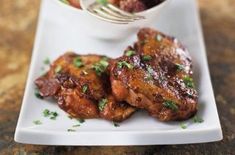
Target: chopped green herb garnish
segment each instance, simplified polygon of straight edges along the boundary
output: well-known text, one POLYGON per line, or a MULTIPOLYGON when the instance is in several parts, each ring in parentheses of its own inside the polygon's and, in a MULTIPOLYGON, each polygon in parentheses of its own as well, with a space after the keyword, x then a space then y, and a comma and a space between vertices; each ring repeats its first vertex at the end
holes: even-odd
POLYGON ((107 5, 108 1, 106 0, 95 0, 102 5, 107 5))
POLYGON ((98 62, 94 64, 93 63, 92 69, 94 69, 95 70, 97 75, 99 76, 103 75, 101 74, 104 73, 109 64, 107 60, 109 59, 107 57, 103 57, 103 59, 98 62))
POLYGON ((77 117, 77 121, 80 123, 84 123, 86 121, 84 119, 78 118, 77 117))
POLYGON ((68 116, 69 119, 73 119, 73 117, 69 115, 68 116))
POLYGON ((178 111, 178 107, 176 103, 172 101, 168 100, 166 100, 163 104, 165 107, 170 109, 174 111, 178 111))
POLYGON ((39 99, 43 99, 43 96, 41 96, 38 89, 35 89, 35 93, 34 93, 37 98, 39 99))
POLYGON ((118 123, 114 122, 113 121, 113 125, 116 127, 120 127, 120 125, 118 123))
POLYGON ((184 70, 184 66, 180 64, 175 64, 178 71, 184 70))
POLYGON ((80 124, 75 124, 77 125, 73 125, 72 127, 80 127, 80 124))
POLYGON ((98 106, 100 111, 104 111, 103 110, 105 106, 108 102, 109 101, 105 98, 101 100, 100 99, 98 106))
POLYGON ((123 68, 125 66, 129 69, 133 69, 135 67, 133 65, 125 61, 122 61, 118 62, 117 66, 118 64, 118 68, 123 68))
POLYGON ((55 73, 60 73, 62 71, 62 67, 60 65, 55 68, 55 73))
POLYGON ((181 122, 180 126, 182 129, 186 129, 187 128, 186 124, 182 123, 181 122))
POLYGON ((36 125, 41 125, 43 123, 39 120, 36 120, 32 122, 36 125))
POLYGON ((76 132, 76 130, 72 129, 67 129, 68 132, 76 132))
POLYGON ((88 84, 87 86, 86 84, 82 86, 82 92, 85 93, 88 91, 88 84))
POLYGON ((134 55, 136 52, 132 50, 129 50, 124 54, 129 57, 134 55))
POLYGON ((85 66, 84 65, 80 56, 76 56, 78 57, 74 58, 73 62, 74 66, 76 66, 78 68, 85 66))
POLYGON ((44 117, 50 117, 50 119, 55 120, 58 115, 58 113, 56 112, 51 112, 51 111, 47 109, 46 108, 43 112, 44 117))
POLYGON ((49 65, 50 64, 50 60, 51 59, 47 58, 42 62, 46 65, 49 65))
POLYGON ((193 122, 196 123, 201 123, 205 121, 201 118, 197 116, 196 115, 193 119, 193 122))
POLYGON ((190 88, 194 88, 195 86, 192 78, 188 76, 187 76, 183 78, 183 80, 186 86, 190 88))
POLYGON ((145 55, 142 57, 143 61, 149 61, 153 58, 149 55, 145 55))
POLYGON ((149 67, 148 65, 147 70, 149 74, 153 74, 154 72, 153 68, 150 66, 149 67))
POLYGON ((50 111, 47 109, 46 108, 43 112, 44 117, 47 117, 51 115, 50 111))
POLYGON ((156 40, 160 42, 160 40, 161 42, 163 38, 162 35, 158 34, 157 33, 156 40))

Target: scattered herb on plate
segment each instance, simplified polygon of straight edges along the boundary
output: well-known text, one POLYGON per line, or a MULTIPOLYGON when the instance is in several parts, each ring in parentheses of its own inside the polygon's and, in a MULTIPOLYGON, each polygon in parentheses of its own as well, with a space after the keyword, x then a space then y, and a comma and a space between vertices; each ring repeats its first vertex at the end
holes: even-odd
POLYGON ((41 125, 43 123, 39 120, 36 120, 32 122, 36 125, 41 125))
POLYGON ((180 126, 182 129, 186 129, 187 127, 188 126, 184 123, 181 123, 180 126))
POLYGON ((114 122, 113 123, 114 127, 120 127, 120 125, 118 123, 114 122))
POLYGON ((73 125, 72 127, 80 127, 80 124, 75 124, 77 125, 73 125))
POLYGON ((59 115, 58 114, 57 112, 53 112, 47 109, 46 108, 43 112, 44 117, 50 117, 50 119, 55 120, 57 119, 55 118, 59 115))
POLYGON ((205 121, 201 118, 197 116, 196 116, 194 117, 193 118, 193 122, 196 123, 201 123, 205 121))
POLYGON ((97 75, 99 76, 103 75, 101 74, 104 73, 109 64, 108 59, 107 57, 103 57, 100 61, 92 65, 92 69, 94 69, 95 70, 97 75))
POLYGON ((72 129, 67 129, 68 132, 76 132, 76 130, 72 129))
POLYGON ((89 87, 88 86, 87 84, 86 84, 82 86, 82 92, 85 93, 87 92, 89 87))
POLYGON ((184 70, 184 66, 180 64, 175 64, 176 66, 177 71, 181 71, 184 70))
POLYGON ((77 121, 80 123, 84 123, 86 121, 84 119, 78 118, 77 117, 77 121))
POLYGON ((38 89, 35 89, 35 93, 34 91, 35 96, 39 99, 43 99, 43 96, 41 96, 38 89))
POLYGON ((49 65, 50 64, 50 60, 51 59, 47 58, 42 62, 46 65, 49 65))
POLYGON ((108 1, 106 0, 95 0, 102 5, 107 5, 108 1))

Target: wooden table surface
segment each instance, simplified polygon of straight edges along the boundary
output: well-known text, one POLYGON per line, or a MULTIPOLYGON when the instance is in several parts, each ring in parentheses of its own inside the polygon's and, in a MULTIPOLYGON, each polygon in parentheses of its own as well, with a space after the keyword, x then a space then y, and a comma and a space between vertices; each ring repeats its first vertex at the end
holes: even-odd
POLYGON ((11 154, 66 154, 70 155, 98 154, 130 154, 132 155, 137 154, 141 155, 152 154, 174 154, 179 155, 196 154, 213 154, 230 155, 235 154, 235 0, 199 0, 200 9, 208 57, 212 80, 218 109, 223 130, 224 141, 219 142, 204 144, 169 146, 154 146, 132 147, 67 147, 45 146, 26 145, 15 143, 13 137, 20 109, 31 56, 32 47, 33 45, 40 0, 1 0, 0 9, 0 97, 0 155, 11 154))

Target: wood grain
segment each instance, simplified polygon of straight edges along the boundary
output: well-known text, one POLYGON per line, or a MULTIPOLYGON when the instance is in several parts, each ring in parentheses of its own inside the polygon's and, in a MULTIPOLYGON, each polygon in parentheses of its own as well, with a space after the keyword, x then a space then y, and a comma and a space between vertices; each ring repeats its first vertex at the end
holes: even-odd
POLYGON ((4 155, 9 154, 56 154, 80 155, 89 154, 93 155, 100 154, 105 155, 114 154, 146 155, 150 154, 171 155, 186 155, 213 154, 230 155, 235 154, 235 65, 235 0, 199 0, 199 4, 207 49, 208 59, 218 108, 223 130, 224 137, 223 141, 214 143, 189 145, 167 146, 122 147, 68 147, 46 146, 25 145, 16 143, 13 140, 15 128, 22 100, 29 65, 36 27, 37 19, 39 8, 40 0, 1 0, 0 11, 0 97, 0 154, 4 155))

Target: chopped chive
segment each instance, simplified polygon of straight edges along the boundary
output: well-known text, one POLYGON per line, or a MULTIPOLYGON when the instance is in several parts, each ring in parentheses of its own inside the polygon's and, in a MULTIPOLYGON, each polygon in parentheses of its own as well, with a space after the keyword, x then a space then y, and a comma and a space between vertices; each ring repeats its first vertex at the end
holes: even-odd
POLYGON ((35 93, 34 93, 37 98, 39 99, 43 99, 43 96, 41 96, 39 90, 37 89, 35 89, 35 93))
POLYGON ((47 109, 46 108, 43 112, 44 117, 47 117, 51 115, 49 110, 47 109))
POLYGON ((118 62, 117 66, 118 64, 118 68, 120 68, 120 69, 124 67, 125 66, 129 69, 133 69, 135 67, 133 65, 125 61, 122 61, 118 62))
POLYGON ((176 103, 172 101, 168 100, 166 100, 163 104, 165 107, 174 111, 178 111, 178 107, 176 103))
POLYGON ((183 79, 184 82, 186 86, 190 88, 194 88, 195 86, 192 78, 188 76, 185 76, 183 79))
POLYGON ((175 64, 178 71, 180 71, 184 70, 184 66, 180 64, 175 64))
POLYGON ((69 3, 67 0, 59 0, 62 2, 66 4, 70 4, 69 3))
POLYGON ((201 118, 197 116, 196 115, 193 119, 193 122, 196 123, 201 123, 205 121, 201 118))
POLYGON ((32 122, 36 125, 41 125, 43 123, 39 120, 36 120, 32 122))
POLYGON ((62 70, 62 68, 59 64, 55 69, 55 73, 60 73, 62 70))
POLYGON ((84 123, 86 121, 84 119, 78 118, 77 117, 77 121, 80 123, 84 123))
POLYGON ((129 57, 134 55, 136 52, 132 50, 129 50, 124 54, 129 57))
POLYGON ((103 111, 105 106, 108 102, 109 101, 105 98, 101 100, 100 100, 98 104, 99 110, 102 111, 103 111))
POLYGON ((148 61, 152 60, 152 57, 149 55, 145 55, 142 57, 143 61, 148 61))
POLYGON ((99 76, 103 75, 101 74, 104 73, 106 70, 109 64, 108 59, 107 57, 103 57, 100 61, 92 65, 92 69, 94 69, 97 75, 99 76))
POLYGON ((68 132, 76 132, 76 130, 72 129, 67 129, 68 132))
POLYGON ((73 119, 73 117, 69 115, 68 116, 69 119, 73 119))
POLYGON ((77 125, 73 125, 72 127, 80 127, 80 124, 75 124, 77 125))
POLYGON ((86 84, 82 86, 82 92, 85 93, 88 91, 88 84, 87 86, 86 84))
POLYGON ((156 39, 156 40, 160 42, 160 40, 161 42, 163 38, 161 34, 157 34, 156 39))
POLYGON ((76 56, 78 57, 74 58, 73 63, 75 67, 79 68, 84 66, 84 65, 80 56, 76 56))
POLYGON ((113 123, 114 127, 120 127, 120 125, 118 123, 114 122, 113 123))
POLYGON ((47 58, 42 62, 46 65, 49 65, 50 64, 50 60, 51 59, 47 58))
POLYGON ((186 124, 182 123, 181 122, 180 126, 182 129, 186 129, 187 128, 186 124))

